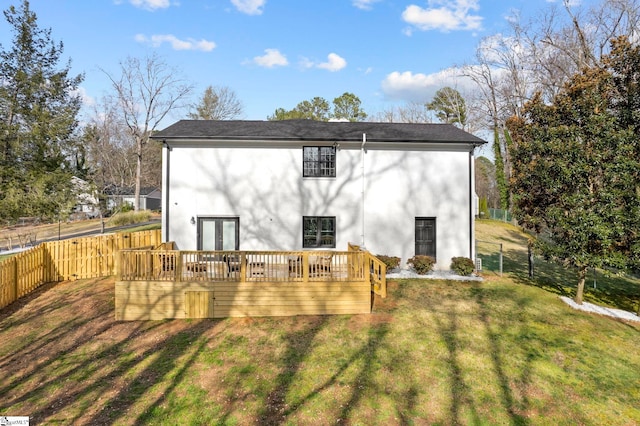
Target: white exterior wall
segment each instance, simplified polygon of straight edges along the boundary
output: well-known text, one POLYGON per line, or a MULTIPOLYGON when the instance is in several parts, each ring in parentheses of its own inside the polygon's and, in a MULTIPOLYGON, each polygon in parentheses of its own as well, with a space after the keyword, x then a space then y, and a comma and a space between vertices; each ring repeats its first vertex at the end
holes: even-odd
MULTIPOLYGON (((336 250, 346 250, 348 242, 363 244, 372 253, 402 257, 402 266, 415 253, 415 217, 436 217, 436 231, 437 269, 448 269, 453 256, 471 257, 469 236, 471 221, 468 152, 416 151, 396 151, 377 149, 368 144, 364 158, 364 180, 361 144, 342 144, 337 152, 336 178, 302 178, 302 146, 212 148, 175 146, 164 151, 163 195, 163 239, 175 241, 180 250, 195 250, 197 246, 197 224, 191 224, 191 218, 236 216, 240 219, 240 250, 302 250, 302 216, 336 216, 336 250), (363 226, 363 198, 365 210, 363 226)), ((322 144, 307 143, 308 147, 322 144)))

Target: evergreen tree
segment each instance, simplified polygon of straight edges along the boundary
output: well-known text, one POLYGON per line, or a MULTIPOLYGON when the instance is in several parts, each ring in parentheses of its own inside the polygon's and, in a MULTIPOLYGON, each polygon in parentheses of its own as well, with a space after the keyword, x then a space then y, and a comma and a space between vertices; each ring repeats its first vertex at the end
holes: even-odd
POLYGON ((466 129, 467 119, 466 104, 464 99, 461 94, 457 90, 450 87, 443 87, 436 92, 432 101, 426 104, 427 109, 435 112, 436 116, 440 122, 457 125, 462 129, 466 129))
POLYGON ((359 121, 363 121, 367 116, 366 112, 361 107, 361 100, 355 95, 353 93, 345 92, 341 96, 334 99, 333 102, 333 112, 332 117, 339 120, 346 120, 354 122, 359 121))
POLYGON ((59 66, 64 46, 51 40, 51 29, 39 29, 36 14, 30 10, 28 1, 24 0, 19 8, 11 6, 3 13, 13 32, 13 45, 7 49, 0 45, 0 138, 0 186, 4 189, 0 194, 0 220, 11 221, 20 216, 35 216, 43 218, 52 218, 67 213, 73 204, 72 171, 69 166, 69 161, 74 145, 72 136, 77 126, 77 115, 81 105, 80 97, 74 93, 83 79, 82 75, 70 77, 70 61, 64 66, 59 66))
POLYGON ((269 121, 299 119, 305 119, 319 121, 328 121, 331 119, 354 121, 363 121, 367 116, 366 112, 360 107, 361 103, 360 99, 356 95, 346 92, 339 97, 333 99, 333 112, 328 101, 321 97, 314 97, 313 99, 303 101, 297 104, 295 108, 291 110, 286 110, 283 108, 277 108, 273 115, 267 117, 269 121))
POLYGON ((538 245, 546 256, 559 260, 578 269, 578 287, 575 301, 581 304, 587 270, 594 267, 635 268, 640 267, 640 147, 638 143, 637 117, 639 112, 638 91, 640 51, 624 38, 613 43, 611 55, 605 58, 602 66, 594 66, 573 77, 549 105, 538 95, 525 106, 522 119, 511 121, 514 139, 512 188, 517 217, 522 225, 539 233, 538 245))

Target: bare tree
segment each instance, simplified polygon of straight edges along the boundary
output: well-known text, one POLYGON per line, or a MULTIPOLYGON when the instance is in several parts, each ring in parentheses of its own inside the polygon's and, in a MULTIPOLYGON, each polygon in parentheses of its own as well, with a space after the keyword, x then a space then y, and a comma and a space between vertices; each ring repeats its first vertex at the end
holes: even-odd
POLYGON ((122 121, 116 101, 112 98, 106 97, 95 105, 92 114, 83 130, 83 140, 87 153, 87 160, 95 183, 100 192, 111 185, 132 187, 135 183, 136 157, 136 145, 129 135, 126 126, 122 121))
POLYGON ((120 63, 121 76, 116 77, 103 70, 110 80, 115 91, 122 117, 131 138, 135 141, 136 153, 136 169, 134 210, 138 212, 140 194, 144 148, 148 142, 151 135, 166 116, 173 110, 183 106, 182 103, 192 90, 192 86, 181 79, 179 72, 174 68, 170 67, 165 61, 155 54, 142 60, 130 57, 120 63))
POLYGON ((226 120, 237 119, 243 116, 244 112, 244 108, 242 103, 237 97, 234 91, 228 87, 224 86, 208 86, 205 90, 202 97, 197 104, 191 106, 192 111, 188 115, 189 119, 200 120, 226 120))
POLYGON ((462 73, 475 82, 480 96, 479 102, 486 127, 494 132, 494 151, 498 181, 501 190, 503 207, 507 207, 509 200, 507 185, 511 175, 511 149, 515 148, 506 126, 507 121, 512 117, 520 117, 524 104, 537 93, 541 93, 544 100, 550 101, 571 77, 587 66, 596 66, 608 51, 610 39, 624 34, 633 40, 637 40, 640 21, 640 2, 636 0, 604 0, 589 9, 570 0, 563 0, 562 5, 551 5, 540 15, 524 23, 517 14, 510 17, 511 29, 509 33, 492 35, 483 39, 477 47, 475 61, 462 67, 462 73))
POLYGON ((382 122, 413 123, 429 123, 433 122, 432 118, 424 103, 412 101, 400 106, 387 109, 369 116, 370 121, 382 122))

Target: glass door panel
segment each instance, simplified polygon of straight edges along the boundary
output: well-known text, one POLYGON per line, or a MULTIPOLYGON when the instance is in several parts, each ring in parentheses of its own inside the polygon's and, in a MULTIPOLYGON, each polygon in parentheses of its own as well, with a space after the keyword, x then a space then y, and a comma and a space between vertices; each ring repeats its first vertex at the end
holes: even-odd
POLYGON ((233 220, 222 220, 222 240, 221 242, 222 250, 238 250, 238 245, 236 240, 237 230, 237 222, 234 218, 233 220))
POLYGON ((198 249, 206 251, 211 251, 215 250, 215 243, 216 239, 215 236, 215 221, 211 220, 201 220, 200 225, 200 243, 198 249))
POLYGON ((198 240, 197 249, 206 251, 221 250, 239 250, 239 218, 203 217, 198 217, 198 240))

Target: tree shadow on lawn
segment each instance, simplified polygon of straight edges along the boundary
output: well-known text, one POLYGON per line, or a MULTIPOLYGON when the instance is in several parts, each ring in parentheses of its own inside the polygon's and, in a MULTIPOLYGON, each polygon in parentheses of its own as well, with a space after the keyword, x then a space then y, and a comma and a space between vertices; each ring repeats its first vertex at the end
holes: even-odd
MULTIPOLYGON (((469 358, 462 353, 468 350, 466 340, 469 332, 460 323, 460 318, 469 318, 469 312, 457 306, 459 293, 454 293, 453 299, 447 301, 447 295, 437 298, 424 297, 427 309, 432 313, 433 323, 446 348, 446 364, 449 370, 450 387, 449 424, 463 424, 469 422, 473 424, 485 424, 488 420, 483 406, 486 402, 486 396, 478 395, 478 391, 468 381, 471 366, 465 365, 462 359, 469 358)), ((481 323, 488 343, 487 348, 495 378, 486 377, 482 379, 483 386, 491 387, 494 378, 500 391, 499 396, 502 407, 512 425, 528 425, 529 421, 524 413, 529 409, 526 387, 530 380, 532 358, 527 357, 523 365, 520 376, 511 379, 503 366, 506 359, 514 354, 507 354, 501 345, 498 333, 493 330, 496 326, 490 314, 491 308, 485 299, 485 289, 475 284, 470 283, 448 282, 447 285, 456 286, 467 286, 476 307, 473 317, 477 316, 481 323), (511 382, 520 384, 519 392, 520 400, 515 397, 511 386, 511 382)), ((478 352, 480 348, 475 347, 473 351, 478 352)), ((509 324, 516 324, 517 319, 509 324)))
MULTIPOLYGON (((601 270, 590 269, 585 280, 584 300, 592 303, 616 308, 636 313, 639 309, 640 299, 640 281, 629 276, 621 276, 601 270)), ((514 264, 510 274, 516 283, 538 287, 547 291, 563 296, 573 298, 576 294, 578 282, 578 273, 576 268, 564 267, 553 262, 536 257, 534 264, 534 278, 528 278, 528 264, 520 265, 514 264)))
MULTIPOLYGON (((178 386, 188 380, 187 376, 211 340, 210 335, 229 323, 216 320, 137 321, 115 322, 113 308, 113 278, 65 283, 54 287, 0 320, 0 336, 6 332, 14 341, 21 339, 7 330, 29 327, 29 338, 16 343, 16 350, 1 356, 0 385, 0 411, 26 408, 33 423, 56 422, 68 423, 109 424, 121 422, 145 424, 157 418, 159 407, 161 412, 179 390, 178 386), (35 314, 40 308, 47 311, 46 317, 35 314)), ((255 417, 258 424, 279 424, 303 408, 319 394, 344 380, 344 371, 356 369, 356 386, 351 386, 336 418, 347 421, 367 391, 374 386, 375 372, 370 368, 376 359, 378 350, 385 340, 389 329, 386 321, 374 321, 375 314, 344 317, 358 320, 357 332, 364 334, 365 341, 318 386, 291 401, 284 401, 289 391, 296 386, 296 373, 301 371, 314 346, 313 341, 326 324, 334 321, 332 316, 306 316, 303 328, 285 330, 286 347, 278 362, 282 367, 255 417)), ((413 389, 397 408, 401 418, 411 412, 418 389, 413 389)), ((229 411, 220 421, 233 420, 229 411)), ((387 319, 393 307, 387 311, 387 319)))
MULTIPOLYGON (((113 308, 113 279, 89 281, 83 284, 79 282, 66 283, 67 287, 82 286, 80 290, 69 291, 60 286, 39 297, 45 302, 52 300, 52 307, 42 329, 40 335, 25 340, 15 352, 1 358, 3 384, 0 388, 0 412, 7 412, 9 407, 21 407, 22 413, 26 411, 34 423, 54 422, 100 424, 110 424, 124 416, 143 397, 151 400, 135 423, 145 424, 145 414, 163 402, 164 396, 172 391, 203 348, 205 339, 198 339, 205 331, 210 332, 218 323, 210 320, 192 323, 159 321, 115 322, 113 308), (165 386, 158 392, 148 392, 157 384, 165 386), (146 341, 136 349, 136 341, 146 341)), ((16 323, 23 324, 29 320, 22 318, 18 309, 16 323)), ((24 314, 33 320, 32 309, 24 314)), ((13 323, 11 317, 5 317, 5 324, 13 323)), ((2 327, 8 334, 12 331, 8 328, 2 327)))
MULTIPOLYGON (((565 267, 536 255, 534 261, 534 277, 529 279, 529 269, 526 242, 526 238, 520 237, 522 247, 503 250, 503 274, 510 276, 516 283, 537 287, 561 296, 574 298, 577 290, 578 278, 577 268, 565 267)), ((613 307, 631 312, 637 313, 640 308, 640 280, 627 275, 618 275, 614 272, 590 269, 585 283, 584 300, 595 304, 613 307)), ((499 270, 499 252, 483 251, 478 254, 482 259, 484 276, 498 275, 499 270)))
POLYGON ((348 422, 352 411, 363 397, 365 391, 369 390, 375 386, 372 380, 375 374, 371 367, 376 356, 377 349, 381 346, 388 332, 388 324, 384 323, 374 324, 359 331, 367 331, 367 341, 347 359, 343 362, 328 376, 326 380, 306 393, 292 401, 288 402, 286 396, 296 384, 296 374, 301 370, 301 365, 314 349, 313 340, 326 324, 330 317, 324 316, 315 318, 309 322, 307 326, 301 330, 288 333, 285 338, 286 344, 286 349, 281 361, 283 365, 281 371, 275 380, 275 385, 264 402, 263 409, 259 414, 256 424, 263 425, 274 425, 288 423, 288 418, 325 391, 337 385, 346 371, 354 365, 361 365, 351 387, 351 392, 347 400, 342 404, 342 408, 334 422, 348 422))
MULTIPOLYGON (((290 422, 310 404, 330 394, 336 395, 336 387, 340 390, 349 389, 347 394, 335 397, 339 399, 340 406, 337 412, 327 409, 326 416, 332 415, 337 416, 331 422, 350 422, 354 410, 358 407, 363 398, 378 386, 374 380, 377 373, 372 367, 378 359, 378 352, 384 344, 389 331, 389 320, 394 307, 377 299, 373 304, 383 312, 348 316, 310 316, 287 319, 292 325, 283 337, 285 344, 284 352, 277 361, 279 365, 279 372, 273 381, 273 386, 268 389, 255 420, 256 425, 278 425, 290 422), (310 389, 302 392, 298 388, 299 382, 309 371, 305 366, 313 357, 319 335, 326 327, 333 327, 342 320, 347 318, 353 333, 367 333, 364 342, 332 370, 322 372, 324 379, 310 389), (347 379, 349 384, 345 387, 342 383, 348 371, 353 371, 354 365, 357 372, 353 378, 347 379)), ((416 401, 417 388, 409 391, 403 401, 396 407, 399 417, 405 419, 405 424, 410 423, 410 414, 416 401)), ((223 417, 219 420, 220 425, 230 421, 237 404, 242 402, 245 394, 241 393, 233 399, 229 408, 223 417)), ((236 378, 234 386, 242 386, 236 378)), ((325 417, 321 422, 329 422, 329 418, 325 417)), ((330 360, 323 360, 327 365, 331 365, 330 360)), ((366 417, 366 415, 358 411, 358 415, 366 417)))

